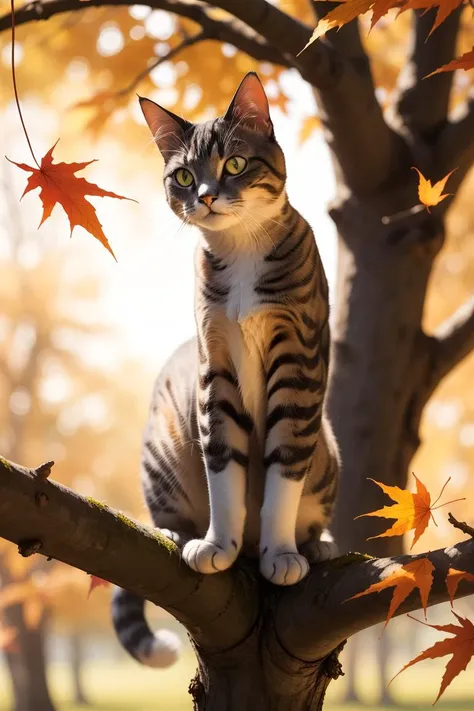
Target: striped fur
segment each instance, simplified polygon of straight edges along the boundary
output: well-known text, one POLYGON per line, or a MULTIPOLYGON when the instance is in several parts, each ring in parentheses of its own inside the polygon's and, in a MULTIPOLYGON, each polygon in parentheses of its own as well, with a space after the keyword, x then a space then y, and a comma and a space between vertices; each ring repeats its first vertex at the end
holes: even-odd
POLYGON ((242 550, 249 555, 259 555, 261 573, 275 584, 290 585, 304 578, 309 564, 335 555, 335 547, 325 529, 331 517, 337 486, 338 452, 323 408, 329 362, 328 286, 312 230, 302 216, 290 205, 285 192, 286 171, 283 153, 274 138, 265 95, 255 74, 245 77, 225 117, 194 127, 144 99, 141 106, 165 159, 165 187, 170 207, 184 220, 198 226, 201 237, 196 256, 196 338, 180 348, 166 364, 156 383, 144 441, 142 475, 145 495, 155 525, 177 538, 186 562, 197 571, 209 574, 230 567, 242 550), (238 176, 225 174, 226 160, 235 154, 247 160, 246 169, 238 176), (176 183, 176 170, 183 166, 193 174, 193 186, 184 188, 176 183))

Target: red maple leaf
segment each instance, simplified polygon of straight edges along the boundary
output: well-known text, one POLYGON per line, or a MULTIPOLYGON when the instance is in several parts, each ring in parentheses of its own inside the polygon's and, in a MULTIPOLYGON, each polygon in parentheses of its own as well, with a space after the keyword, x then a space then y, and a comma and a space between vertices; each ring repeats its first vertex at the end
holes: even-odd
POLYGON ((128 198, 103 189, 81 177, 77 177, 75 173, 89 166, 94 160, 78 163, 53 163, 53 152, 57 144, 57 141, 41 160, 41 164, 39 168, 32 167, 26 164, 10 161, 23 170, 31 173, 22 197, 36 188, 40 188, 40 197, 43 204, 43 213, 40 225, 50 216, 56 204, 60 204, 68 216, 71 228, 71 235, 75 226, 81 226, 100 241, 115 258, 114 254, 104 233, 93 205, 87 200, 86 196, 110 197, 122 200, 128 198))

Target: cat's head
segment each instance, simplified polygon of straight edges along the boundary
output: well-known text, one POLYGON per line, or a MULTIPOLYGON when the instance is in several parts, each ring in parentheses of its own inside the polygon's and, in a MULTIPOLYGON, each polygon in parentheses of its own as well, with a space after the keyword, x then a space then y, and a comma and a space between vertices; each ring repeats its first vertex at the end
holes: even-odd
POLYGON ((242 224, 252 233, 256 224, 274 216, 278 211, 285 185, 286 174, 283 154, 275 139, 266 96, 262 84, 255 73, 249 73, 244 77, 224 116, 201 124, 193 124, 163 108, 148 99, 140 98, 140 104, 149 127, 165 162, 164 183, 168 203, 178 217, 207 231, 225 231, 242 224))

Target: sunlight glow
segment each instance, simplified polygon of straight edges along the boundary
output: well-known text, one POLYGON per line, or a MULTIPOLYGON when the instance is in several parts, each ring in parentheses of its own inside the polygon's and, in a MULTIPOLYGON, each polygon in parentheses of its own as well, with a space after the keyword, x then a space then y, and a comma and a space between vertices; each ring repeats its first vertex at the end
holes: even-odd
POLYGON ((153 10, 146 18, 144 23, 146 32, 150 37, 162 40, 166 40, 170 38, 175 31, 176 23, 174 16, 163 10, 153 10))
POLYGON ((97 41, 97 50, 100 55, 105 56, 112 56, 120 52, 124 46, 124 39, 121 31, 116 23, 108 23, 102 27, 102 28, 97 41))

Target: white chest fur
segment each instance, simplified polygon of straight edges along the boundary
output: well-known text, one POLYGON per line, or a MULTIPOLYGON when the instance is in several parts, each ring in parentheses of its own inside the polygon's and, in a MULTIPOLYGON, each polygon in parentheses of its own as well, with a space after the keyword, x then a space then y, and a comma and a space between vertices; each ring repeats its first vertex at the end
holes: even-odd
POLYGON ((238 256, 233 263, 229 271, 229 281, 230 291, 227 299, 226 310, 226 314, 229 320, 240 322, 247 318, 258 305, 258 299, 256 294, 254 288, 262 269, 262 259, 258 256, 254 254, 238 256))
POLYGON ((262 259, 255 255, 238 257, 232 266, 230 282, 230 289, 226 305, 226 315, 228 322, 228 343, 230 356, 236 370, 241 394, 244 406, 252 417, 258 434, 262 436, 264 423, 266 400, 263 361, 263 353, 265 338, 264 328, 262 331, 262 310, 259 306, 259 300, 254 288, 263 267, 262 259))

